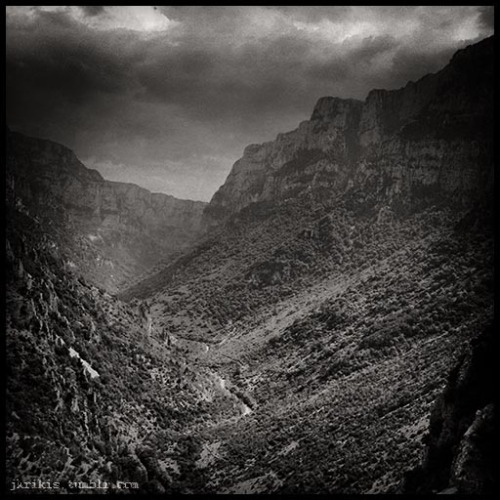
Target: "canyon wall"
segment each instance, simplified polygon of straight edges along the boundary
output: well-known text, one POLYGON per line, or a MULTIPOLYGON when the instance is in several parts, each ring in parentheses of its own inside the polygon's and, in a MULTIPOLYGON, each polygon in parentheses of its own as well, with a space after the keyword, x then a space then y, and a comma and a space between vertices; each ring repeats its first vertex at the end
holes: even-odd
POLYGON ((134 184, 106 181, 97 171, 86 168, 70 149, 51 141, 28 137, 18 133, 7 131, 7 202, 49 221, 65 240, 70 253, 68 260, 94 282, 112 291, 158 262, 188 247, 200 233, 202 213, 206 203, 188 200, 181 200, 165 194, 151 192, 134 184))
POLYGON ((309 120, 302 122, 296 130, 278 135, 274 141, 248 146, 243 155, 234 165, 226 181, 213 197, 204 214, 208 224, 218 224, 251 203, 266 201, 279 201, 296 196, 309 196, 319 199, 334 199, 344 194, 352 195, 354 201, 390 204, 393 208, 410 211, 435 203, 467 205, 483 193, 486 185, 492 186, 493 170, 492 142, 493 104, 493 36, 455 53, 448 65, 437 73, 428 75, 397 90, 372 90, 364 101, 326 97, 319 99, 309 120))

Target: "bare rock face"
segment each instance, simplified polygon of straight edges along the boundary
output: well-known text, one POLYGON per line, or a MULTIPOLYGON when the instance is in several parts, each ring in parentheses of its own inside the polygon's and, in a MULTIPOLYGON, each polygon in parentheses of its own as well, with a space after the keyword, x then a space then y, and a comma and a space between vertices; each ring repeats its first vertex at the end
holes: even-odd
POLYGON ((92 281, 112 291, 155 264, 161 258, 165 258, 189 246, 201 231, 201 216, 206 203, 187 200, 180 200, 168 195, 150 192, 136 185, 104 180, 97 171, 86 168, 68 148, 50 141, 32 138, 13 132, 7 132, 7 202, 19 210, 24 210, 40 218, 46 218, 51 225, 58 228, 65 243, 72 250, 68 254, 68 265, 77 268, 92 281))
POLYGON ((493 36, 456 53, 444 69, 394 91, 372 90, 364 102, 330 97, 319 98, 310 120, 302 122, 296 130, 278 135, 275 141, 247 147, 241 159, 236 162, 224 185, 218 190, 205 210, 207 224, 218 224, 251 203, 266 201, 278 201, 302 195, 331 200, 350 192, 358 202, 385 203, 404 211, 417 209, 437 202, 466 205, 477 198, 493 181, 493 84, 493 36))
POLYGON ((489 327, 466 346, 460 360, 450 374, 447 385, 435 404, 431 414, 426 454, 422 464, 415 469, 407 473, 402 489, 402 493, 412 493, 453 492, 461 494, 491 494, 496 490, 495 455, 495 423, 497 419, 494 395, 494 341, 493 327, 489 327))
POLYGON ((494 426, 495 409, 493 404, 490 404, 481 409, 477 410, 474 420, 463 436, 459 446, 459 450, 453 462, 451 470, 452 472, 450 482, 456 485, 457 491, 467 494, 474 494, 480 492, 487 492, 492 489, 493 480, 494 475, 491 469, 491 459, 493 454, 492 443, 488 443, 490 437, 494 435, 494 426))
POLYGON ((216 219, 226 217, 253 202, 285 199, 314 191, 332 191, 345 189, 350 166, 356 154, 357 143, 355 133, 358 126, 362 105, 361 101, 340 99, 332 97, 324 97, 318 101, 310 120, 302 122, 296 130, 278 135, 276 140, 259 145, 251 145, 246 148, 242 158, 235 163, 225 183, 216 193, 206 211, 207 215, 216 219))

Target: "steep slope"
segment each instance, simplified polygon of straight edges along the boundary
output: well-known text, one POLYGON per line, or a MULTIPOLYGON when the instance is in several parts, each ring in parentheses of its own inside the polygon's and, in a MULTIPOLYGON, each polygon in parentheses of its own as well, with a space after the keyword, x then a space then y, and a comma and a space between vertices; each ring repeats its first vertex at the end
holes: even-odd
POLYGON ((114 492, 118 489, 155 493, 187 491, 195 481, 203 481, 203 474, 193 477, 194 464, 202 448, 188 435, 196 429, 241 415, 241 402, 221 387, 221 378, 208 368, 192 366, 179 345, 158 341, 152 333, 148 310, 140 304, 126 305, 64 269, 64 256, 59 248, 58 235, 21 211, 8 206, 6 240, 6 406, 6 491, 20 493, 53 493, 98 492, 114 492), (160 443, 169 451, 158 457, 156 451, 160 443))
POLYGON ((63 146, 50 141, 32 138, 8 130, 7 135, 7 158, 6 169, 9 203, 21 206, 44 222, 59 228, 60 232, 59 244, 66 248, 68 265, 77 269, 93 282, 113 292, 152 266, 161 258, 165 258, 188 247, 201 232, 201 216, 205 203, 178 199, 164 194, 152 193, 135 185, 106 181, 97 171, 88 169, 77 159, 73 152, 63 146))
POLYGON ((427 447, 423 464, 407 474, 402 491, 406 493, 429 493, 439 491, 462 494, 493 494, 497 483, 494 465, 495 422, 498 422, 494 393, 495 376, 494 371, 495 359, 493 327, 489 327, 468 344, 450 375, 445 389, 434 404, 431 414, 429 432, 426 438, 427 447))
POLYGON ((206 469, 207 483, 197 486, 196 492, 371 493, 400 491, 403 474, 421 461, 430 412, 464 346, 493 323, 493 237, 492 38, 457 53, 446 68, 394 92, 373 91, 364 103, 328 98, 319 101, 309 121, 271 143, 248 148, 204 213, 213 237, 121 294, 123 300, 143 299, 151 308, 152 320, 157 329, 182 338, 189 353, 190 345, 206 344, 205 354, 192 353, 193 362, 210 366, 234 385, 252 411, 243 418, 203 430, 197 437, 205 450, 217 450, 206 469))
POLYGON ((217 446, 217 454, 208 470, 209 480, 198 492, 214 487, 216 491, 241 492, 247 491, 293 493, 315 492, 347 493, 396 491, 405 471, 419 464, 431 406, 443 388, 448 372, 460 353, 462 343, 493 322, 493 246, 491 212, 486 206, 462 214, 438 207, 407 217, 392 216, 385 211, 357 217, 340 206, 324 214, 325 208, 302 205, 283 206, 267 218, 250 217, 242 229, 241 213, 236 235, 219 235, 219 240, 194 252, 166 270, 170 273, 142 289, 157 329, 183 339, 187 350, 194 341, 206 343, 208 352, 195 355, 236 386, 253 412, 243 419, 204 431, 198 438, 206 447, 217 446))
POLYGON ((243 158, 236 162, 223 186, 217 191, 205 212, 209 217, 224 220, 229 215, 254 202, 291 198, 310 191, 317 191, 331 194, 346 188, 350 170, 356 155, 357 144, 356 131, 359 126, 362 103, 358 101, 327 97, 319 100, 313 112, 311 120, 302 122, 296 130, 283 134, 279 134, 275 141, 246 147, 243 158))
POLYGON ((338 197, 347 191, 363 200, 368 197, 404 210, 414 210, 444 198, 450 203, 465 206, 480 195, 492 181, 493 171, 492 145, 493 139, 493 36, 456 53, 448 65, 438 73, 426 76, 396 91, 372 90, 364 102, 327 97, 319 100, 309 120, 301 123, 298 129, 278 136, 275 141, 247 147, 242 158, 236 162, 225 183, 214 196, 204 213, 212 226, 253 202, 279 200, 305 194, 316 199, 338 197))

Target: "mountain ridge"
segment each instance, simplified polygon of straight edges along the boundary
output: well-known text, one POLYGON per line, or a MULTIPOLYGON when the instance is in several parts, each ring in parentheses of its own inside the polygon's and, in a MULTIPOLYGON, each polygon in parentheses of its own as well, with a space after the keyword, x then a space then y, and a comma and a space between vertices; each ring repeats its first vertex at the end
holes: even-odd
POLYGON ((415 208, 414 194, 422 187, 433 190, 425 204, 445 196, 450 203, 468 204, 483 189, 492 170, 492 159, 481 154, 492 141, 492 91, 488 85, 492 75, 494 37, 492 36, 457 52, 443 69, 395 90, 372 89, 364 101, 326 96, 318 100, 309 119, 300 123, 297 129, 277 135, 275 140, 247 146, 242 156, 234 165, 225 182, 214 195, 204 213, 208 227, 223 222, 250 203, 283 199, 290 196, 308 195, 320 198, 342 195, 346 191, 375 189, 375 197, 411 210, 415 208), (466 164, 461 157, 466 148, 470 162, 466 164), (450 167, 456 162, 463 170, 457 173, 450 167), (391 159, 385 165, 377 162, 382 157, 391 159), (425 156, 419 153, 425 148, 425 156))
MULTIPOLYGON (((493 150, 489 103, 493 93, 487 53, 485 69, 469 76, 468 55, 460 57, 449 78, 415 121, 399 122, 377 112, 365 116, 367 145, 362 146, 357 132, 362 116, 362 104, 324 97, 307 122, 273 142, 248 147, 202 222, 213 224, 206 235, 175 258, 170 257, 133 285, 113 297, 68 270, 66 248, 75 232, 66 237, 57 218, 61 203, 38 218, 18 201, 15 182, 8 197, 7 288, 8 391, 7 396, 8 480, 39 478, 41 472, 69 480, 137 481, 141 492, 172 493, 218 493, 345 494, 414 492, 420 490, 484 493, 491 487, 491 447, 483 446, 491 431, 490 386, 476 387, 491 378, 494 311, 493 150)), ((419 106, 420 98, 410 101, 405 114, 419 106)), ((385 99, 376 93, 373 110, 385 99)), ((396 106, 390 98, 384 112, 396 106)))
POLYGON ((184 249, 201 234, 201 213, 207 203, 189 200, 182 200, 163 193, 155 193, 134 184, 105 180, 98 171, 87 168, 69 148, 55 142, 29 137, 19 133, 7 131, 7 195, 15 198, 29 210, 49 220, 59 222, 60 230, 74 236, 79 262, 87 272, 87 277, 114 292, 132 277, 136 276, 153 265, 159 260, 184 249), (85 257, 86 252, 95 256, 85 257))

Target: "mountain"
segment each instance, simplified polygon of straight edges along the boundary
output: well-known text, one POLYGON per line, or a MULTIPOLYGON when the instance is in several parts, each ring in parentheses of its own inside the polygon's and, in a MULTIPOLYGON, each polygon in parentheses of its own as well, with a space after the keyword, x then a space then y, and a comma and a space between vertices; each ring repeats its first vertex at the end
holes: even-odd
POLYGON ((464 207, 482 195, 485 188, 492 185, 493 167, 492 147, 493 139, 493 36, 457 52, 447 66, 436 74, 428 75, 396 91, 372 90, 364 102, 325 96, 318 101, 309 120, 302 122, 296 130, 278 135, 275 141, 246 147, 242 158, 235 163, 224 185, 218 190, 205 210, 205 216, 211 224, 223 221, 244 207, 256 202, 284 200, 305 194, 320 200, 350 195, 363 201, 368 196, 375 202, 387 203, 401 210, 410 210, 444 200, 464 207))
POLYGON ((188 247, 201 233, 201 216, 206 203, 187 200, 180 200, 168 195, 150 192, 136 185, 104 180, 97 171, 86 168, 68 148, 51 141, 28 137, 8 130, 6 138, 6 173, 9 203, 21 207, 40 218, 60 233, 59 239, 65 239, 61 245, 68 253, 66 265, 82 273, 93 282, 113 292, 158 262, 188 247))
POLYGON ((319 100, 308 122, 268 143, 249 146, 203 213, 211 237, 118 295, 122 300, 142 300, 151 306, 153 332, 166 331, 190 345, 205 344, 210 350, 197 358, 237 385, 253 410, 244 418, 199 436, 201 446, 219 449, 210 469, 210 479, 198 492, 214 488, 222 492, 328 493, 396 493, 406 472, 419 465, 425 451, 424 439, 433 405, 444 389, 449 372, 470 340, 491 326, 493 319, 493 38, 459 51, 444 69, 396 91, 371 91, 365 102, 327 97, 319 100))
MULTIPOLYGON (((42 473, 64 482, 63 491, 71 491, 68 481, 134 481, 143 493, 229 493, 332 494, 441 492, 480 493, 491 490, 492 450, 487 446, 495 408, 490 393, 494 284, 492 89, 493 40, 488 39, 458 52, 444 69, 396 91, 372 91, 365 102, 327 97, 319 100, 309 121, 269 143, 248 147, 200 218, 208 231, 184 251, 149 270, 144 277, 112 297, 67 265, 68 253, 74 254, 72 232, 66 240, 58 219, 59 197, 50 191, 44 204, 56 207, 39 217, 19 202, 23 184, 9 181, 7 241, 7 485, 16 480, 35 481, 42 473)), ((23 162, 23 148, 19 148, 8 163, 23 162)))
POLYGON ((239 411, 239 401, 226 395, 220 378, 207 368, 191 367, 181 348, 174 344, 167 347, 150 335, 148 310, 140 304, 124 304, 67 269, 61 244, 38 220, 21 210, 13 210, 8 213, 5 285, 6 401, 5 406, 6 466, 5 489, 10 493, 75 493, 98 484, 112 492, 124 484, 123 489, 140 488, 141 492, 175 493, 183 482, 192 480, 192 466, 194 449, 188 431, 216 423, 239 411), (155 458, 158 443, 174 447, 178 462, 155 458), (179 473, 187 477, 178 480, 179 473))
MULTIPOLYGON (((386 210, 359 215, 342 206, 319 206, 295 200, 273 209, 240 213, 231 229, 218 233, 216 241, 201 245, 158 274, 119 295, 132 302, 140 298, 151 307, 152 332, 159 337, 163 332, 183 342, 188 351, 202 343, 208 351, 192 353, 192 363, 208 366, 236 386, 253 412, 237 421, 227 422, 196 437, 201 449, 218 450, 208 470, 208 480, 196 492, 219 491, 231 493, 259 492, 292 493, 397 493, 406 471, 417 466, 425 450, 423 441, 434 402, 440 396, 450 370, 468 341, 493 323, 493 254, 492 211, 485 207, 458 212, 436 206, 404 218, 386 210)), ((159 446, 159 455, 169 453, 159 446)))

